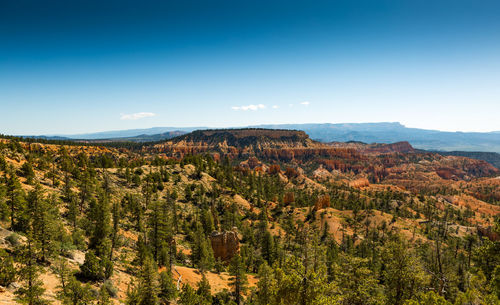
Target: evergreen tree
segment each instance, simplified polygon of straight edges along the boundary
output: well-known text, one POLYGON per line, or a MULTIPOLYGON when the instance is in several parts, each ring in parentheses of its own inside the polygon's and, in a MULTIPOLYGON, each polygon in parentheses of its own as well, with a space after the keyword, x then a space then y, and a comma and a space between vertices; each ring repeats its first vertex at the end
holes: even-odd
POLYGON ((382 260, 385 268, 383 272, 384 283, 386 288, 386 295, 388 299, 388 304, 402 304, 406 299, 410 299, 422 290, 429 281, 428 277, 425 273, 417 256, 411 249, 409 244, 400 237, 396 237, 395 239, 387 244, 382 251, 382 260))
POLYGON ((78 281, 74 276, 69 276, 66 281, 63 288, 57 293, 57 299, 61 301, 65 305, 85 305, 92 304, 94 298, 89 284, 83 284, 78 281))
POLYGON ((257 284, 257 293, 256 291, 257 299, 257 303, 261 305, 275 304, 276 300, 277 284, 276 280, 274 277, 273 270, 265 263, 260 265, 258 276, 259 276, 259 280, 257 284))
POLYGON ((109 254, 110 248, 111 220, 111 216, 108 198, 102 194, 97 201, 91 206, 91 210, 89 212, 89 219, 92 225, 91 228, 91 234, 89 240, 89 249, 96 250, 96 255, 100 257, 109 254))
POLYGON ((7 251, 3 249, 0 249, 0 285, 6 287, 10 284, 15 281, 17 274, 17 272, 14 265, 14 260, 12 256, 7 251))
POLYGON ((18 212, 23 210, 23 204, 24 206, 23 197, 23 192, 18 178, 12 165, 8 168, 6 184, 7 188, 7 204, 10 208, 11 230, 19 229, 16 226, 16 217, 18 216, 18 212))
POLYGON ((178 302, 179 304, 186 305, 198 305, 202 303, 203 301, 199 295, 197 295, 195 290, 188 284, 184 284, 182 288, 178 302))
POLYGON ((110 305, 112 304, 111 301, 107 288, 106 289, 105 285, 101 285, 99 292, 99 297, 97 303, 97 305, 110 305))
POLYGON ((452 305, 452 303, 448 302, 445 298, 439 295, 433 291, 430 291, 426 293, 420 293, 418 296, 404 302, 404 305, 452 305))
POLYGON ((194 234, 194 241, 192 249, 192 255, 191 255, 193 263, 200 269, 203 271, 211 270, 209 269, 212 268, 215 261, 212 249, 209 243, 209 241, 206 237, 200 223, 198 221, 196 224, 196 230, 194 234))
POLYGON ((378 282, 373 273, 367 266, 368 264, 368 260, 349 256, 350 255, 342 255, 339 264, 338 276, 336 277, 336 281, 340 294, 340 300, 341 304, 363 305, 376 304, 383 304, 384 301, 381 288, 378 284, 378 282))
POLYGON ((29 217, 33 220, 32 224, 33 236, 40 245, 41 258, 40 259, 43 263, 47 262, 48 257, 54 253, 55 249, 54 242, 56 233, 60 228, 56 220, 58 216, 57 205, 58 205, 57 200, 53 193, 48 199, 43 199, 43 193, 39 184, 36 184, 35 189, 28 197, 28 207, 31 211, 30 216, 29 217))
POLYGON ((33 167, 30 161, 26 161, 21 167, 21 171, 23 176, 27 179, 26 183, 28 184, 32 184, 35 178, 35 173, 33 169, 33 167))
POLYGON ((198 283, 196 292, 200 297, 201 303, 199 304, 208 304, 206 305, 212 304, 211 288, 209 282, 206 277, 204 273, 202 271, 202 278, 198 283))
POLYGON ((239 254, 236 254, 232 259, 230 264, 229 271, 232 276, 231 281, 231 286, 233 286, 235 300, 237 304, 241 304, 243 298, 243 294, 246 290, 248 281, 246 276, 244 263, 239 254))
POLYGON ((18 301, 24 304, 37 305, 48 304, 48 301, 43 296, 45 289, 42 282, 38 278, 41 270, 36 261, 36 251, 34 241, 31 232, 28 232, 26 245, 21 248, 19 277, 23 284, 24 285, 15 292, 18 301))
POLYGON ((167 304, 172 300, 176 298, 177 294, 177 288, 174 282, 170 272, 165 271, 161 271, 159 275, 159 293, 158 295, 161 302, 167 304))
POLYGON ((74 230, 78 229, 77 228, 77 224, 80 213, 78 209, 77 200, 75 196, 71 196, 68 203, 66 217, 69 222, 74 230))
POLYGON ((0 221, 7 221, 10 214, 9 207, 7 203, 7 190, 6 186, 2 183, 2 179, 0 176, 0 221))
POLYGON ((111 261, 112 253, 111 254, 112 246, 111 235, 112 229, 110 224, 111 222, 111 216, 110 207, 108 199, 105 195, 101 194, 98 201, 91 201, 91 208, 89 212, 89 215, 91 223, 91 235, 89 239, 89 249, 93 251, 98 258, 100 268, 98 269, 103 270, 103 273, 104 278, 110 278, 113 272, 113 262, 111 261))
POLYGON ((139 298, 140 300, 138 304, 141 305, 153 305, 158 304, 158 280, 157 267, 154 261, 150 255, 148 255, 145 260, 141 268, 139 280, 138 291, 139 298))
POLYGON ((109 259, 112 260, 113 252, 116 248, 118 243, 119 231, 121 214, 120 203, 115 201, 113 204, 112 210, 112 214, 113 224, 111 236, 111 247, 110 252, 109 259))
POLYGON ((80 272, 83 277, 89 280, 96 281, 103 280, 105 277, 105 272, 100 260, 95 254, 93 250, 86 251, 84 263, 80 267, 80 272))

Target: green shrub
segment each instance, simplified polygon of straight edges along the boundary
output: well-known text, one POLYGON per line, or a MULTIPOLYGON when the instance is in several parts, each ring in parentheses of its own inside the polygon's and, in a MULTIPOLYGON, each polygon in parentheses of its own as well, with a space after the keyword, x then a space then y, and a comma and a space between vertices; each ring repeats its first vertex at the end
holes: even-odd
POLYGON ((15 281, 16 277, 16 270, 14 266, 14 261, 12 257, 9 253, 3 249, 0 249, 0 285, 5 287, 15 281))
POLYGON ((113 286, 113 285, 112 281, 108 280, 107 280, 103 282, 102 288, 107 292, 110 297, 115 298, 117 295, 117 288, 113 286))
POLYGON ((20 243, 20 238, 18 234, 14 233, 11 234, 4 239, 11 244, 14 247, 18 246, 20 243))
POLYGON ((85 255, 85 259, 84 264, 80 266, 80 275, 87 280, 96 281, 104 279, 104 271, 100 262, 99 258, 95 255, 93 251, 88 251, 85 255))

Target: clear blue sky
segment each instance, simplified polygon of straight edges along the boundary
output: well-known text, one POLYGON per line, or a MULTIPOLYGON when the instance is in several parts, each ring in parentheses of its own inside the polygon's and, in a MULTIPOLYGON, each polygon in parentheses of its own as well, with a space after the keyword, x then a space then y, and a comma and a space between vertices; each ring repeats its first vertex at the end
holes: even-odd
POLYGON ((365 122, 398 121, 410 127, 446 130, 477 131, 500 130, 500 4, 498 0, 367 1, 357 0, 335 1, 126 1, 41 1, 1 0, 0 8, 0 134, 64 134, 161 126, 239 126, 264 123, 365 122))

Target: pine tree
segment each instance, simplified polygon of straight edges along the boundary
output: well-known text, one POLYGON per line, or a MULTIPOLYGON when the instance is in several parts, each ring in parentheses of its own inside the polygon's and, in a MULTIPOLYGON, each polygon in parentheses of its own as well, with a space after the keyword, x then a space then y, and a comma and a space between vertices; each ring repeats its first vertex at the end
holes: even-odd
POLYGON ((112 303, 107 289, 105 285, 104 284, 100 286, 99 293, 99 297, 97 303, 97 305, 111 305, 112 303))
POLYGON ((84 263, 80 267, 80 272, 83 277, 89 280, 96 281, 105 279, 105 272, 102 265, 100 260, 95 254, 93 250, 88 250, 85 255, 84 263))
POLYGON ((18 216, 18 212, 23 210, 23 194, 19 180, 12 165, 8 169, 7 173, 8 173, 6 182, 7 190, 7 204, 10 208, 11 230, 16 230, 16 217, 18 216))
POLYGON ((113 263, 111 260, 112 253, 111 252, 112 247, 111 234, 111 216, 110 207, 108 199, 104 194, 100 194, 98 200, 91 200, 90 209, 87 216, 91 225, 90 228, 89 249, 92 253, 89 258, 89 268, 85 267, 81 272, 86 273, 94 280, 105 279, 111 277, 113 270, 113 263), (97 261, 99 268, 93 264, 97 261), (94 253, 96 257, 94 258, 94 253))
POLYGON ((0 285, 6 287, 10 284, 15 281, 17 274, 17 272, 14 265, 14 261, 12 255, 8 254, 6 250, 2 249, 0 249, 0 285))
POLYGON ((125 171, 125 178, 127 182, 127 183, 129 186, 132 180, 132 177, 131 172, 129 167, 127 166, 126 170, 125 171))
POLYGON ((39 280, 40 268, 36 262, 36 251, 34 241, 31 232, 28 232, 27 240, 26 244, 21 251, 20 262, 21 266, 19 272, 19 277, 23 284, 24 285, 15 292, 18 301, 24 304, 35 305, 49 304, 47 300, 42 297, 45 291, 42 281, 39 280))
POLYGON ((202 271, 206 271, 213 267, 215 261, 212 249, 207 238, 206 237, 200 223, 198 221, 196 224, 196 230, 194 234, 194 243, 192 249, 192 255, 191 255, 193 263, 197 265, 202 271))
POLYGON ((22 175, 27 179, 26 183, 28 184, 32 184, 34 180, 35 176, 35 174, 33 168, 33 167, 30 161, 26 161, 21 167, 22 175))
POLYGON ((149 238, 149 243, 151 244, 154 260, 158 261, 159 254, 161 250, 161 246, 162 242, 165 237, 163 231, 165 227, 164 223, 165 223, 166 219, 162 213, 160 204, 158 200, 154 200, 151 204, 151 210, 149 214, 148 220, 149 238))
POLYGON ((209 282, 206 277, 204 273, 202 271, 202 278, 198 283, 196 292, 198 296, 200 296, 201 301, 200 304, 208 304, 206 305, 212 304, 211 288, 209 282))
POLYGON ((199 305, 202 301, 199 295, 197 295, 194 289, 188 284, 184 284, 182 288, 178 302, 179 304, 186 305, 199 305))
POLYGON ((92 224, 91 231, 91 235, 89 239, 89 249, 92 249, 96 251, 96 255, 100 257, 105 256, 109 254, 110 248, 111 220, 111 216, 108 198, 104 195, 100 195, 98 200, 91 208, 89 212, 89 219, 92 224))
POLYGON ((127 288, 125 304, 130 305, 138 305, 140 301, 140 297, 138 289, 134 285, 134 283, 132 279, 127 288))
POLYGON ((56 230, 58 229, 56 220, 58 216, 57 205, 57 199, 53 193, 48 199, 41 198, 43 197, 43 193, 39 184, 36 184, 35 188, 28 197, 28 209, 31 211, 29 216, 32 220, 33 232, 33 236, 41 246, 41 262, 47 262, 48 257, 52 255, 54 251, 54 242, 56 230))
POLYGON ((398 236, 396 239, 388 243, 384 248, 381 255, 385 268, 383 272, 384 282, 389 304, 401 304, 405 299, 410 299, 423 289, 429 281, 428 277, 425 273, 421 264, 416 256, 410 248, 409 244, 398 236))
POLYGON ((80 215, 78 208, 77 200, 75 196, 71 196, 69 200, 69 202, 67 206, 67 211, 66 216, 74 231, 77 229, 77 225, 78 219, 80 215))
POLYGON ((433 291, 430 291, 426 293, 422 293, 415 297, 410 300, 405 301, 403 305, 451 305, 453 304, 449 302, 443 297, 433 291))
POLYGON ((1 184, 2 180, 0 176, 0 221, 7 221, 9 216, 9 207, 7 203, 7 199, 6 194, 7 196, 7 190, 6 186, 2 183, 1 184))
POLYGON ((215 228, 214 224, 214 220, 212 215, 209 211, 208 209, 203 209, 201 213, 201 222, 202 222, 205 235, 207 235, 213 232, 215 228))
POLYGON ((83 212, 84 208, 85 208, 86 204, 91 197, 93 192, 93 180, 91 174, 90 169, 88 169, 84 171, 80 180, 79 187, 80 190, 79 195, 80 199, 79 206, 80 212, 83 212))
POLYGON ((365 259, 358 258, 347 255, 342 255, 340 259, 338 274, 336 280, 340 293, 340 301, 344 304, 360 305, 379 304, 383 303, 383 298, 381 288, 378 284, 374 274, 367 266, 369 261, 365 259))
POLYGON ((71 272, 69 268, 68 264, 66 260, 62 258, 57 260, 56 263, 53 268, 53 271, 59 279, 60 283, 61 283, 60 287, 64 292, 67 288, 67 286, 70 276, 71 276, 71 272))
POLYGON ((110 252, 109 259, 112 260, 113 252, 116 249, 118 241, 119 229, 120 225, 121 213, 120 203, 115 201, 113 204, 112 210, 112 214, 113 224, 111 236, 111 247, 110 252))
POLYGON ((140 305, 153 305, 158 304, 158 280, 157 267, 154 261, 150 255, 147 255, 144 263, 141 268, 138 288, 139 302, 140 305))
POLYGON ((168 199, 172 208, 172 217, 174 228, 174 233, 175 235, 178 231, 179 233, 178 221, 177 206, 176 201, 178 197, 178 195, 176 191, 174 189, 170 194, 168 199))
POLYGON ((258 241, 261 251, 262 257, 266 260, 269 265, 272 265, 275 256, 273 252, 274 246, 274 241, 273 237, 269 231, 268 232, 267 210, 265 207, 261 212, 259 216, 258 231, 257 235, 258 241))
POLYGON ((176 298, 177 294, 177 288, 174 282, 170 272, 164 271, 162 271, 159 276, 159 293, 158 295, 161 302, 167 304, 172 300, 176 298))
POLYGON ((63 288, 57 292, 57 299, 61 301, 65 305, 83 305, 92 304, 94 298, 89 284, 83 284, 78 281, 74 276, 69 276, 66 281, 63 288))
POLYGON ((258 276, 259 274, 259 280, 257 284, 257 303, 261 305, 274 304, 277 287, 276 288, 277 283, 274 277, 272 268, 270 268, 265 262, 260 266, 258 276))
POLYGON ((236 254, 232 259, 229 268, 230 273, 232 276, 231 280, 231 284, 234 288, 234 292, 235 300, 237 304, 241 304, 242 300, 242 296, 245 291, 247 287, 248 280, 245 271, 245 267, 243 262, 239 254, 236 254))

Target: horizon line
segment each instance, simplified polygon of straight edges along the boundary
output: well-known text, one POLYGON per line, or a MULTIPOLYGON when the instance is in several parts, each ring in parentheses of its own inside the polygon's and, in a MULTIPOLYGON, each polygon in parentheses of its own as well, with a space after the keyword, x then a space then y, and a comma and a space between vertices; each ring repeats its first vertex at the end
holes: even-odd
POLYGON ((478 131, 450 130, 432 129, 415 127, 411 127, 397 121, 382 121, 378 122, 342 122, 334 123, 330 122, 314 123, 268 123, 252 125, 232 126, 156 126, 141 128, 120 129, 104 130, 91 132, 93 131, 63 134, 59 133, 35 134, 10 134, 11 136, 28 137, 44 136, 53 137, 64 137, 95 134, 114 132, 120 132, 138 130, 148 130, 158 128, 172 128, 172 131, 183 129, 203 130, 204 129, 226 129, 249 128, 257 128, 260 126, 272 126, 295 125, 347 125, 352 124, 352 125, 375 124, 399 124, 401 127, 409 129, 416 129, 432 131, 456 133, 482 133, 486 134, 491 133, 498 133, 500 130, 478 131))

